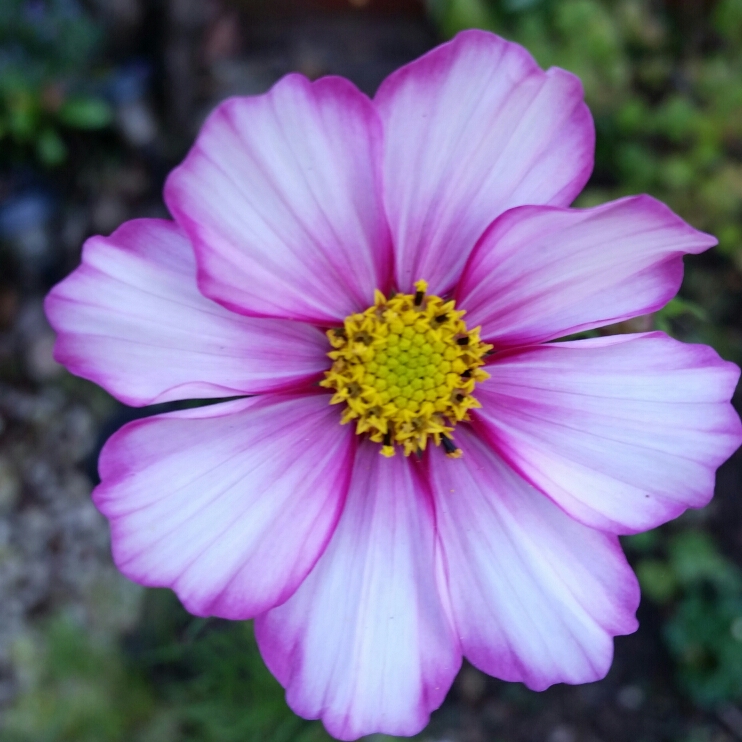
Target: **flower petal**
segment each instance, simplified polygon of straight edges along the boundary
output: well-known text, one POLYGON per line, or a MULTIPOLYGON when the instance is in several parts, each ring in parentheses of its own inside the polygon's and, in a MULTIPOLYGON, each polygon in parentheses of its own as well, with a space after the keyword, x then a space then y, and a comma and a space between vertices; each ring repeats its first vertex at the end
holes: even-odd
POLYGON ((552 344, 498 354, 487 370, 492 377, 477 386, 477 396, 483 407, 475 413, 489 442, 514 469, 578 520, 590 526, 617 533, 645 531, 678 516, 688 507, 702 507, 713 495, 715 469, 742 443, 742 425, 729 402, 740 372, 736 365, 722 361, 709 346, 682 344, 659 332, 552 344))
POLYGON ((582 189, 592 170, 595 128, 584 101, 581 83, 575 76, 555 67, 544 73, 523 47, 482 31, 469 30, 392 74, 381 86, 374 100, 384 122, 384 201, 395 244, 397 281, 400 291, 411 291, 413 282, 424 277, 433 293, 442 293, 453 287, 474 245, 489 224, 507 209, 526 204, 551 204, 566 207, 582 189))
POLYGON ((467 311, 467 323, 471 326, 482 325, 482 336, 499 348, 542 342, 661 309, 678 292, 683 274, 683 253, 699 253, 718 243, 716 239, 689 226, 665 205, 648 196, 636 196, 588 209, 566 209, 528 206, 511 210, 499 218, 487 231, 470 257, 456 292, 457 303, 467 311))
POLYGON ((165 190, 166 202, 178 222, 184 227, 195 247, 199 268, 199 285, 205 294, 233 310, 247 314, 333 324, 373 303, 373 289, 388 287, 392 259, 388 231, 381 206, 379 165, 382 129, 372 103, 349 82, 340 78, 324 78, 314 83, 294 73, 282 79, 266 95, 226 100, 210 115, 186 160, 170 174, 165 190))
POLYGON ((394 735, 414 735, 426 725, 429 713, 440 705, 461 663, 458 645, 440 603, 436 584, 434 522, 429 496, 423 491, 409 460, 399 455, 389 460, 380 456, 377 444, 360 443, 346 505, 332 540, 317 565, 291 599, 256 620, 256 636, 267 665, 287 690, 287 702, 296 713, 307 718, 321 717, 331 735, 347 741, 376 731, 394 735))
POLYGON ((129 221, 108 237, 92 237, 84 246, 81 266, 51 291, 45 305, 50 322, 58 334, 54 357, 74 373, 98 383, 124 403, 137 406, 188 398, 212 398, 285 389, 306 383, 328 367, 326 337, 318 330, 302 323, 244 317, 229 311, 200 294, 195 281, 196 268, 191 246, 175 223, 154 219, 129 221))
POLYGON ((354 443, 353 430, 340 426, 337 410, 329 405, 329 395, 269 396, 241 400, 153 417, 128 424, 107 441, 100 458, 101 483, 93 493, 95 504, 111 522, 114 561, 128 578, 145 585, 172 587, 190 613, 245 620, 286 600, 310 571, 331 536, 348 490, 354 443))
POLYGON ((639 602, 639 587, 616 538, 576 522, 509 468, 484 442, 462 427, 455 436, 464 456, 457 460, 446 459, 436 447, 429 455, 430 479, 436 502, 438 532, 442 544, 454 619, 464 654, 478 669, 505 680, 524 682, 530 689, 541 690, 556 682, 585 683, 605 677, 613 656, 613 636, 635 632, 637 624, 634 614, 639 602))

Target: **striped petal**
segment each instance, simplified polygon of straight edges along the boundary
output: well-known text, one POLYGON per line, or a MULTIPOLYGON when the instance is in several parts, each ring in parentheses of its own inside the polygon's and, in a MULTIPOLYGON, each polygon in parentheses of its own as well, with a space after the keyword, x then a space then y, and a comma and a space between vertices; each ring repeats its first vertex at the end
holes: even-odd
POLYGON ((164 192, 168 206, 195 246, 199 268, 199 285, 205 294, 233 310, 244 314, 306 321, 325 325, 341 322, 345 316, 373 304, 374 289, 387 289, 391 270, 391 247, 381 202, 380 164, 381 124, 371 102, 348 81, 330 77, 312 83, 296 73, 283 78, 264 96, 228 99, 210 115, 186 160, 171 173, 164 192))
POLYGON ((182 231, 174 223, 156 219, 144 219, 127 222, 109 237, 92 237, 84 246, 81 265, 50 292, 45 302, 46 313, 58 335, 54 357, 73 373, 96 382, 124 403, 137 406, 191 398, 215 398, 303 387, 328 367, 326 339, 321 331, 303 323, 250 318, 235 314, 203 296, 196 287, 196 268, 192 248, 182 231))
POLYGON ((542 345, 498 354, 487 370, 492 376, 476 388, 483 409, 475 411, 483 435, 509 464, 533 485, 583 523, 612 533, 631 533, 650 529, 680 515, 686 508, 705 506, 713 495, 715 470, 742 442, 742 425, 730 402, 740 369, 722 360, 709 346, 682 344, 659 332, 542 345))
POLYGON ((336 409, 329 405, 327 394, 299 396, 268 395, 152 417, 128 424, 107 441, 100 458, 101 483, 94 492, 95 505, 110 520, 114 561, 125 576, 147 586, 172 587, 191 614, 237 619, 248 619, 288 599, 315 564, 333 532, 347 493, 354 442, 353 431, 340 425, 336 409))
POLYGON ((453 287, 473 247, 488 225, 507 209, 527 204, 568 206, 587 181, 593 166, 594 132, 591 115, 583 101, 582 85, 574 75, 556 68, 543 72, 524 48, 487 32, 473 30, 464 32, 392 74, 380 88, 374 100, 384 122, 384 202, 395 244, 397 285, 401 291, 410 292, 416 279, 427 279, 432 293, 444 293, 453 287))
POLYGON ((400 455, 388 460, 379 455, 379 445, 365 442, 359 446, 346 506, 331 542, 316 567, 291 599, 256 620, 256 636, 267 665, 286 689, 288 703, 295 712, 307 718, 321 718, 331 735, 345 741, 376 732, 394 735, 414 735, 426 725, 430 711, 439 707, 461 663, 458 645, 438 596, 436 577, 435 527, 431 503, 408 459, 400 455))

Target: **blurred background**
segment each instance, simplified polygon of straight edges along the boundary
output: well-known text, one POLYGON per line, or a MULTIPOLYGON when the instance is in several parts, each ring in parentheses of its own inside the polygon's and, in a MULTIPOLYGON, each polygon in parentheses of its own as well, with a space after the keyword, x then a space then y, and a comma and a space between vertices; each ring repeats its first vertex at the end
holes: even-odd
MULTIPOLYGON (((160 196, 164 177, 185 153, 206 113, 226 95, 262 93, 283 74, 296 69, 313 78, 329 73, 345 75, 371 95, 385 75, 465 27, 487 28, 525 45, 543 66, 559 65, 580 75, 597 125, 596 172, 577 205, 592 205, 630 193, 647 192, 661 199, 696 227, 719 236, 720 246, 709 254, 688 258, 682 294, 659 313, 607 330, 621 332, 660 328, 683 340, 711 343, 724 358, 742 363, 742 0, 256 0, 0 0, 0 741, 5 742, 315 742, 328 739, 320 725, 299 720, 285 706, 282 690, 264 668, 254 645, 251 625, 190 617, 167 590, 143 590, 118 575, 111 562, 106 523, 89 502, 100 444, 114 429, 135 416, 93 385, 68 375, 52 358, 53 335, 41 310, 45 292, 78 264, 81 242, 92 233, 109 233, 127 218, 167 215, 160 196)), ((623 540, 643 587, 639 633, 617 639, 615 664, 605 681, 581 687, 556 687, 539 694, 488 678, 467 665, 420 740, 445 742, 730 742, 742 737, 742 460, 739 453, 719 472, 716 498, 710 506, 655 531, 623 540)))

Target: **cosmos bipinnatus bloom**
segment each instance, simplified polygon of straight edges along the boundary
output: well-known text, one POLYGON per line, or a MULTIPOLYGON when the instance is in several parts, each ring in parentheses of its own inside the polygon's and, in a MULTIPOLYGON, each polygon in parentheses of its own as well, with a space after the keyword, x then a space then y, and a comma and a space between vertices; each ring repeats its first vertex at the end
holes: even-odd
POLYGON ((139 219, 85 243, 81 266, 51 291, 45 307, 58 336, 55 356, 74 373, 95 381, 124 403, 137 406, 186 399, 235 399, 136 420, 115 433, 103 448, 95 504, 110 521, 114 560, 126 577, 145 585, 171 587, 194 615, 254 620, 258 645, 296 714, 322 720, 331 734, 346 741, 375 731, 408 736, 419 731, 442 701, 465 657, 483 672, 539 690, 557 682, 582 683, 602 678, 611 664, 614 636, 635 631, 639 589, 617 537, 650 529, 710 500, 716 468, 741 444, 740 423, 729 402, 740 371, 706 346, 682 344, 660 332, 559 340, 657 310, 675 296, 683 275, 682 255, 702 252, 717 243, 649 196, 630 197, 587 209, 568 208, 592 172, 595 130, 577 78, 561 69, 541 70, 524 48, 487 33, 469 31, 393 73, 371 100, 343 78, 286 76, 265 95, 226 100, 209 116, 188 156, 166 181, 165 199, 174 220, 139 219))

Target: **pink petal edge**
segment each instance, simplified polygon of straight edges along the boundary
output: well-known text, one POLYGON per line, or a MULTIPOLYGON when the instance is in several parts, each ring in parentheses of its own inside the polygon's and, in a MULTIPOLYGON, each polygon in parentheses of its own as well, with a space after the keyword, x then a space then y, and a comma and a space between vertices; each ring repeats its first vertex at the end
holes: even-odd
POLYGON ((128 424, 112 436, 102 450, 99 466, 102 482, 92 493, 97 508, 110 520, 114 561, 126 577, 146 586, 173 588, 189 612, 202 616, 212 615, 235 620, 251 618, 288 599, 309 573, 331 537, 345 501, 355 444, 353 431, 339 424, 338 410, 328 404, 329 395, 269 395, 155 416, 128 424))
POLYGON ((313 382, 328 366, 328 344, 324 333, 309 325, 282 320, 254 319, 233 313, 201 295, 196 286, 196 267, 192 249, 183 232, 172 222, 156 219, 138 219, 123 224, 110 237, 94 236, 83 245, 82 264, 50 292, 45 301, 46 314, 57 335, 54 357, 76 375, 94 381, 124 403, 137 406, 190 398, 214 398, 298 388, 313 382))
POLYGON ((473 247, 488 225, 505 210, 526 204, 569 205, 587 181, 593 167, 594 127, 578 77, 556 67, 544 72, 524 48, 487 32, 469 29, 393 73, 382 84, 374 99, 384 124, 384 202, 395 245, 397 288, 409 292, 415 280, 427 279, 432 293, 444 293, 453 287, 473 247))
POLYGON ((564 209, 540 206, 525 206, 507 211, 488 228, 469 259, 456 290, 457 305, 466 310, 469 326, 482 326, 482 336, 499 348, 539 343, 659 310, 678 292, 683 274, 683 254, 697 254, 717 244, 716 238, 693 229, 665 205, 648 196, 634 196, 586 209, 564 209))
POLYGON ((742 425, 730 402, 740 371, 734 364, 723 361, 710 346, 682 344, 659 332, 527 347, 497 354, 487 369, 491 377, 477 386, 477 397, 483 406, 474 413, 481 434, 517 472, 576 519, 592 527, 620 535, 651 529, 680 515, 685 509, 705 506, 713 495, 715 471, 742 443, 742 425))
POLYGON ((377 443, 360 442, 347 501, 333 538, 311 574, 287 602, 256 619, 256 637, 266 664, 286 689, 289 706, 298 714, 309 719, 321 718, 331 735, 345 741, 376 732, 395 735, 414 735, 426 726, 430 712, 442 703, 461 663, 457 640, 438 596, 434 515, 430 500, 410 460, 398 455, 390 460, 380 456, 377 443))
POLYGON ((438 516, 438 535, 443 549, 454 620, 465 656, 482 671, 508 681, 525 683, 531 689, 542 690, 557 682, 576 684, 603 679, 612 663, 614 636, 634 632, 638 625, 634 614, 639 603, 639 586, 615 536, 580 525, 518 475, 466 426, 458 426, 455 438, 463 453, 461 460, 447 460, 439 449, 432 449, 426 457, 438 516))
POLYGON ((185 161, 170 174, 165 187, 165 199, 175 219, 182 225, 195 246, 201 292, 232 310, 247 315, 299 320, 321 325, 336 324, 349 314, 371 306, 375 289, 389 288, 392 256, 388 229, 382 212, 380 171, 381 125, 371 101, 344 78, 327 77, 312 83, 298 73, 285 76, 266 95, 230 99, 219 105, 206 122, 185 161))

